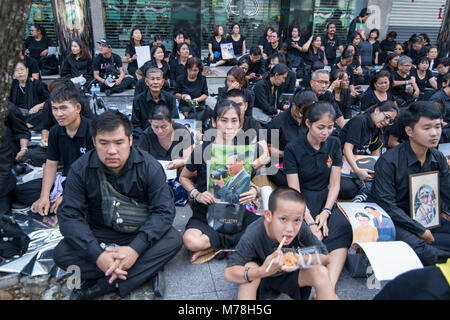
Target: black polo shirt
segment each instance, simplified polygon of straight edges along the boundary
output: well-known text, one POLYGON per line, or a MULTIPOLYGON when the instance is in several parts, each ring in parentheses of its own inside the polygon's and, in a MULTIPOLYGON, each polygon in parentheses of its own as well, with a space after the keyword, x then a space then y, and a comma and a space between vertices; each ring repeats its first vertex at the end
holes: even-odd
POLYGON ((306 129, 299 124, 291 115, 291 108, 289 108, 282 112, 275 117, 272 121, 269 126, 268 135, 268 144, 274 144, 273 138, 273 134, 272 130, 279 129, 279 143, 278 150, 284 150, 287 144, 297 138, 297 137, 306 133, 306 129))
POLYGON ((177 159, 183 158, 183 151, 195 143, 193 139, 186 127, 178 123, 174 123, 173 128, 176 132, 174 136, 174 139, 169 149, 166 149, 159 143, 157 135, 155 134, 150 126, 145 130, 140 138, 138 147, 152 155, 155 159, 160 160, 171 161, 177 159), (181 148, 179 153, 177 154, 175 158, 172 158, 172 152, 175 147, 181 143, 181 148))
POLYGON ((370 193, 369 192, 368 202, 375 202, 383 208, 391 217, 396 227, 400 227, 416 235, 421 235, 427 230, 424 226, 410 217, 410 200, 409 177, 412 174, 423 173, 433 171, 439 171, 440 206, 440 210, 444 212, 449 212, 450 204, 450 193, 448 192, 450 184, 450 180, 449 167, 443 154, 434 148, 428 149, 426 156, 426 160, 422 166, 411 147, 409 141, 403 143, 395 148, 389 150, 381 156, 375 165, 375 176, 370 193))
POLYGON ((383 146, 383 142, 381 140, 381 130, 375 126, 368 112, 357 116, 349 120, 341 130, 339 136, 343 148, 346 142, 350 143, 354 145, 353 154, 362 155, 369 155, 383 146))
POLYGON ((178 110, 176 106, 176 99, 172 94, 167 92, 163 90, 160 92, 160 96, 158 102, 155 101, 152 96, 149 88, 147 87, 145 91, 136 96, 133 101, 132 114, 131 120, 133 127, 133 134, 139 138, 144 130, 150 126, 148 121, 150 117, 151 112, 154 107, 158 105, 164 105, 168 106, 171 111, 172 118, 176 119, 179 118, 178 110))
POLYGON ((335 110, 336 114, 336 119, 337 119, 344 116, 332 92, 327 90, 323 95, 319 96, 318 97, 319 101, 323 101, 328 102, 332 105, 335 110))
POLYGON ((90 127, 91 121, 88 119, 81 116, 81 120, 80 125, 75 135, 72 139, 67 135, 66 128, 58 125, 53 126, 50 130, 49 134, 47 151, 46 155, 48 160, 54 161, 58 161, 64 165, 63 174, 66 177, 72 164, 80 157, 90 150, 94 148, 90 127))
POLYGON ((332 166, 342 167, 342 153, 340 141, 337 137, 331 136, 322 144, 319 150, 313 148, 307 139, 307 135, 304 134, 294 140, 287 145, 284 151, 283 166, 283 170, 285 174, 298 174, 300 189, 304 189, 314 191, 321 191, 328 188, 332 166))
POLYGON ((99 256, 103 251, 99 243, 115 243, 119 245, 129 245, 140 255, 157 242, 172 226, 175 215, 175 209, 173 201, 173 194, 169 186, 166 182, 166 177, 162 166, 151 156, 145 152, 132 147, 126 163, 122 170, 116 175, 109 171, 99 159, 96 150, 92 150, 75 162, 67 178, 64 190, 64 195, 62 203, 58 210, 58 220, 62 235, 80 255, 80 257, 94 264, 99 256), (101 210, 102 202, 101 190, 97 170, 104 173, 107 180, 117 192, 140 203, 146 203, 151 214, 136 234, 122 233, 116 231, 111 227, 107 226, 101 210))

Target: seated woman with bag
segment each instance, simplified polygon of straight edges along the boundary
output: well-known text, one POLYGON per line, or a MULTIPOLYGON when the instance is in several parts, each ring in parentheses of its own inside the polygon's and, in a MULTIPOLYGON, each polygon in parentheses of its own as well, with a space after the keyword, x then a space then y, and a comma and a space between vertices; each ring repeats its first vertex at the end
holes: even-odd
POLYGON ((147 152, 159 161, 165 161, 170 162, 163 168, 166 170, 178 170, 177 177, 168 181, 174 193, 174 200, 176 204, 184 205, 188 198, 186 191, 177 182, 179 179, 179 174, 184 167, 193 149, 194 141, 186 127, 179 123, 175 123, 172 119, 171 112, 167 106, 163 105, 158 105, 151 111, 149 122, 151 126, 144 131, 139 140, 139 148, 147 152))
POLYGON ((192 57, 187 60, 185 67, 186 71, 186 76, 178 79, 175 89, 175 96, 180 102, 180 111, 184 114, 186 118, 199 120, 203 122, 209 119, 209 110, 205 103, 205 102, 208 97, 208 89, 206 77, 202 75, 203 67, 201 60, 196 57, 192 57))
POLYGON ((190 263, 198 263, 205 262, 221 249, 234 249, 247 226, 260 217, 246 210, 246 205, 255 200, 260 192, 258 187, 251 182, 248 190, 239 194, 238 203, 229 208, 229 214, 239 211, 240 221, 235 225, 240 227, 232 233, 220 232, 224 230, 215 229, 209 225, 207 220, 208 214, 215 215, 214 208, 218 208, 214 195, 207 190, 208 176, 208 163, 211 158, 213 144, 234 146, 238 144, 241 126, 240 108, 235 102, 224 100, 216 105, 213 118, 213 124, 217 130, 215 137, 211 137, 211 141, 205 141, 194 149, 188 162, 180 175, 180 181, 193 200, 192 207, 193 214, 187 224, 183 237, 184 246, 193 253, 190 263), (195 185, 190 179, 195 177, 198 178, 195 185))

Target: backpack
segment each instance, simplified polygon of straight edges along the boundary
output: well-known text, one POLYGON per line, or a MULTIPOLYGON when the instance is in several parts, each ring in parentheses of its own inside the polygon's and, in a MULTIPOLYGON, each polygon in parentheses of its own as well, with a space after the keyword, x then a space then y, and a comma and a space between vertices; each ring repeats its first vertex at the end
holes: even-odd
POLYGON ((28 250, 28 246, 30 241, 29 237, 22 231, 20 227, 12 216, 2 215, 0 218, 0 257, 7 259, 11 258, 16 255, 23 255, 28 250))

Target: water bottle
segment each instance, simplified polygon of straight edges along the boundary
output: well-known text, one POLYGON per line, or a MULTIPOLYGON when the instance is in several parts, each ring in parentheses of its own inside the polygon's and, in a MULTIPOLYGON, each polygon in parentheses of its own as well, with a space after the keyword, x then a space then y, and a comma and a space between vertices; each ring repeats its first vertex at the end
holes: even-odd
POLYGON ((91 95, 94 95, 96 89, 96 85, 94 83, 91 85, 91 89, 90 92, 91 90, 91 95))
POLYGON ((211 63, 210 66, 210 68, 213 72, 216 68, 216 63, 211 63))

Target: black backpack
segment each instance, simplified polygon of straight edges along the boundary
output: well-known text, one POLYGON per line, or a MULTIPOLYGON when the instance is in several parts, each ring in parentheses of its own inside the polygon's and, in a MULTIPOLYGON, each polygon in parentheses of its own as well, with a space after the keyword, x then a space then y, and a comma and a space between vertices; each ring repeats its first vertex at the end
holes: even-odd
POLYGON ((0 258, 8 259, 16 255, 23 255, 27 251, 30 240, 28 236, 22 231, 20 227, 17 223, 12 216, 2 215, 0 218, 0 258))

